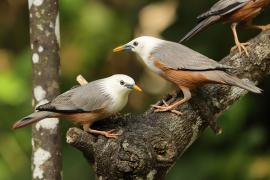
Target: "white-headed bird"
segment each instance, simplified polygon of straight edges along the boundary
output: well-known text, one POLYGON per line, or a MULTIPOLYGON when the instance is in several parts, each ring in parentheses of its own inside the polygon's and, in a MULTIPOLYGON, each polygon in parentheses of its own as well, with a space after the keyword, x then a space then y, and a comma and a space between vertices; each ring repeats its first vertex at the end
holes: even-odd
MULTIPOLYGON (((193 50, 178 43, 173 42, 160 39, 148 36, 143 36, 135 39, 124 45, 118 47, 113 50, 114 52, 123 51, 123 50, 135 52, 151 70, 177 85, 183 92, 184 98, 170 105, 160 106, 152 105, 157 109, 154 111, 159 112, 169 111, 176 112, 175 108, 179 105, 187 101, 191 98, 191 94, 190 90, 196 87, 211 83, 214 84, 223 84, 227 85, 236 86, 247 90, 256 93, 261 93, 261 89, 249 82, 246 82, 238 78, 233 76, 226 73, 225 70, 231 68, 231 67, 219 63, 193 50)), ((177 114, 181 114, 179 111, 177 114)))
POLYGON ((116 74, 106 78, 97 80, 81 86, 72 89, 58 96, 50 102, 46 104, 38 106, 36 109, 37 111, 27 116, 16 122, 13 126, 14 129, 20 128, 36 122, 41 120, 45 118, 65 118, 69 119, 73 122, 83 125, 83 130, 90 133, 97 134, 105 136, 109 138, 116 138, 118 134, 113 133, 113 131, 103 131, 95 130, 90 128, 92 124, 96 121, 103 119, 112 115, 122 110, 127 103, 129 93, 133 90, 142 91, 135 83, 135 81, 129 76, 120 74, 116 74))

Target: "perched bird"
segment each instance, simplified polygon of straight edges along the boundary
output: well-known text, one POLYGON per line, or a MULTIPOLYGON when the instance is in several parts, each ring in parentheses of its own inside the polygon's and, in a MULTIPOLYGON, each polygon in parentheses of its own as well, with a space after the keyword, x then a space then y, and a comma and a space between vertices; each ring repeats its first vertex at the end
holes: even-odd
POLYGON ((133 90, 142 91, 135 83, 133 79, 129 76, 120 74, 116 74, 106 78, 97 80, 81 86, 72 89, 58 96, 50 102, 46 104, 38 106, 36 109, 37 111, 25 117, 18 121, 13 125, 13 129, 17 129, 36 122, 41 120, 45 118, 51 118, 55 117, 64 118, 70 119, 72 122, 81 124, 84 130, 90 133, 103 135, 110 138, 116 138, 118 134, 113 133, 113 130, 109 131, 103 131, 95 130, 90 128, 93 123, 98 120, 103 119, 120 111, 126 104, 128 100, 128 96, 132 89, 133 90))
MULTIPOLYGON (((252 84, 244 81, 228 74, 224 71, 231 67, 219 63, 193 50, 178 43, 167 41, 152 37, 148 36, 143 36, 137 38, 122 46, 117 47, 112 51, 116 52, 124 50, 127 51, 132 51, 136 53, 151 70, 177 85, 183 92, 184 98, 168 106, 167 106, 165 102, 165 106, 159 106, 153 105, 157 112, 169 111, 176 112, 175 107, 187 101, 191 98, 191 94, 190 89, 206 84, 210 83, 230 85, 239 87, 255 93, 261 93, 261 89, 258 88, 252 84)), ((181 114, 179 111, 177 114, 181 114)))
POLYGON ((241 54, 243 48, 246 55, 249 55, 246 47, 245 46, 249 43, 240 43, 237 33, 236 28, 239 22, 244 23, 249 27, 254 28, 261 29, 262 31, 270 29, 270 24, 264 26, 256 25, 252 25, 252 19, 254 18, 264 10, 267 5, 268 7, 270 0, 221 0, 216 3, 206 12, 197 17, 199 21, 198 25, 196 26, 181 39, 180 43, 189 39, 198 33, 204 30, 209 26, 214 23, 222 21, 224 22, 231 23, 231 28, 233 33, 234 39, 236 46, 233 47, 232 50, 237 48, 241 54))

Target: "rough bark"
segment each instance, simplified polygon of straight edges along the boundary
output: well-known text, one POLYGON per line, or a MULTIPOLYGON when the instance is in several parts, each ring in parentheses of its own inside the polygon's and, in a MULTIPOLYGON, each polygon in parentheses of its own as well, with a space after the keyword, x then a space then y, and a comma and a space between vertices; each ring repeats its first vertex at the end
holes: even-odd
MULTIPOLYGON (((128 114, 97 122, 95 128, 102 129, 116 129, 123 134, 116 140, 107 138, 100 136, 96 137, 77 128, 71 128, 67 133, 67 142, 82 152, 91 166, 93 165, 98 179, 163 179, 170 168, 175 162, 209 125, 218 132, 216 121, 219 116, 236 101, 248 92, 239 88, 219 85, 209 85, 197 90, 190 101, 180 106, 179 110, 184 113, 181 117, 171 113, 154 113, 151 109, 140 115, 134 115, 128 114)), ((245 78, 259 83, 264 77, 270 73, 270 31, 261 34, 250 41, 251 44, 249 48, 250 58, 244 55, 240 56, 237 52, 233 52, 220 62, 237 68, 229 72, 243 79, 245 78)), ((171 99, 170 95, 167 99, 171 99)))
MULTIPOLYGON (((60 42, 59 23, 58 0, 28 0, 29 6, 31 51, 32 55, 33 81, 33 106, 35 106, 46 103, 59 94, 59 69, 60 63, 59 50, 60 42)), ((61 140, 59 122, 58 118, 53 120, 48 118, 33 125, 32 130, 32 179, 48 179, 52 180, 61 179, 61 171, 62 167, 61 156, 61 140)))

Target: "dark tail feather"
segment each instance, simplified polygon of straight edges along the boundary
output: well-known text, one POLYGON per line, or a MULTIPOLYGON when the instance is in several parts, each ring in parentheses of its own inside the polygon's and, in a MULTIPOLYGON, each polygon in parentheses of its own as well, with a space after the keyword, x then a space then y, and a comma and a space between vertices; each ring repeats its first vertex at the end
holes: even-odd
POLYGON ((179 42, 180 43, 181 43, 188 40, 194 36, 198 33, 204 30, 210 25, 214 23, 220 19, 220 16, 210 16, 210 17, 203 20, 196 26, 183 37, 179 42))
POLYGON ((244 89, 254 93, 258 93, 258 94, 262 92, 262 89, 259 88, 255 86, 252 82, 248 82, 240 79, 236 77, 230 75, 222 71, 210 71, 208 74, 209 79, 213 80, 214 81, 219 82, 223 84, 226 84, 236 86, 244 89))
POLYGON ((50 116, 51 112, 43 111, 37 111, 39 112, 35 112, 26 117, 25 117, 13 124, 12 128, 15 129, 21 128, 33 123, 38 122, 38 121, 48 117, 52 117, 50 116))

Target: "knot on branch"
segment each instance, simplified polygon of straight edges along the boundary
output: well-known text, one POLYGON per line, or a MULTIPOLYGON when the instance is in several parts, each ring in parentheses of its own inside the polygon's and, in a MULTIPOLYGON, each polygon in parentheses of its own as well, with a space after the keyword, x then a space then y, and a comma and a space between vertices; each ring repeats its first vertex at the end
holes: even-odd
POLYGON ((172 163, 175 159, 177 156, 177 146, 176 148, 175 143, 171 138, 167 137, 164 137, 161 135, 157 136, 154 136, 150 143, 151 144, 156 156, 155 158, 158 162, 163 163, 172 163))
POLYGON ((147 164, 147 160, 150 158, 148 154, 147 155, 147 150, 142 146, 138 146, 138 145, 131 142, 128 141, 130 140, 124 140, 121 144, 121 146, 119 150, 117 159, 116 160, 116 165, 118 169, 118 171, 126 173, 131 172, 140 172, 144 166, 145 167, 147 164))

